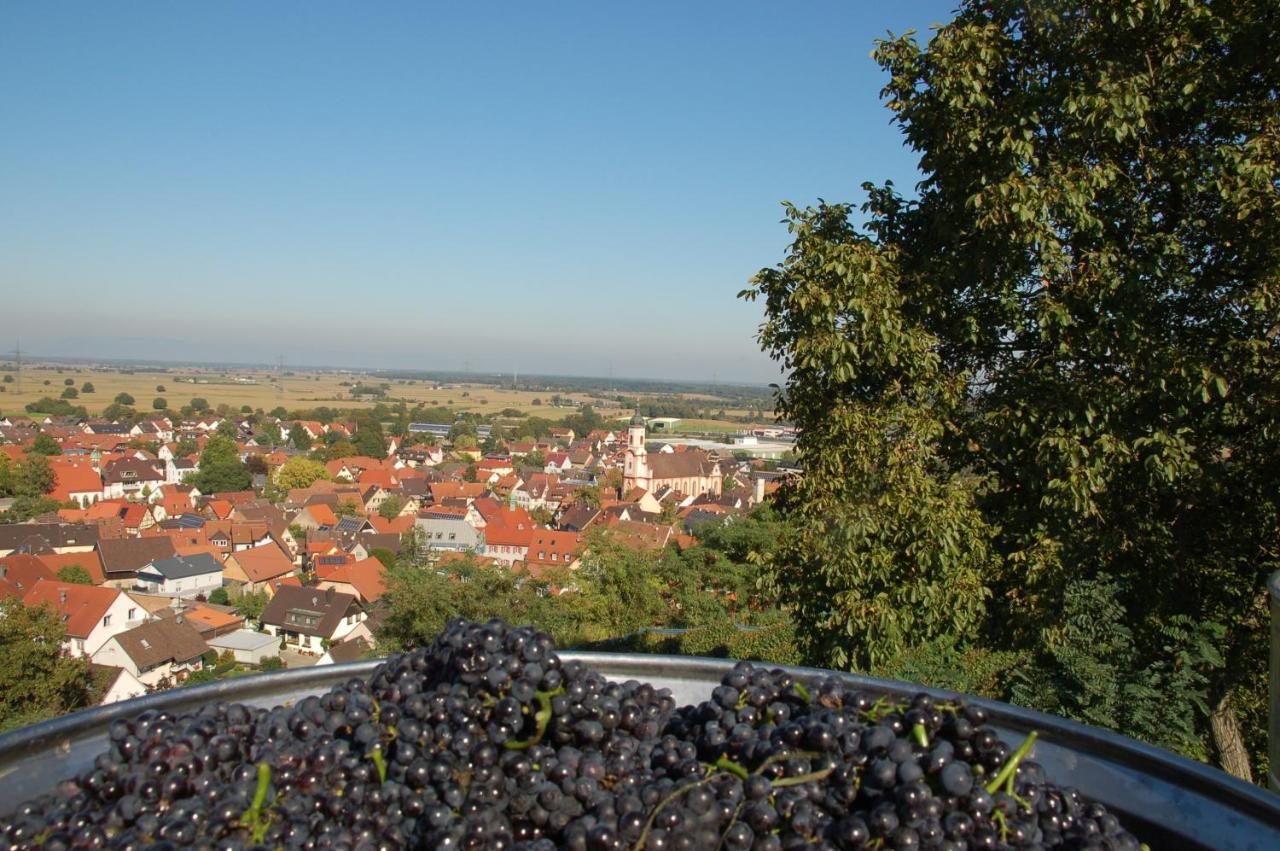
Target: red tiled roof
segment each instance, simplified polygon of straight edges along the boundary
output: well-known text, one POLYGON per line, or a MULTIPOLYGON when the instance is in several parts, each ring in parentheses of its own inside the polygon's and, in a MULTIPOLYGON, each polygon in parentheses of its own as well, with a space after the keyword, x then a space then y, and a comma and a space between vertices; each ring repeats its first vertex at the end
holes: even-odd
POLYGON ((101 477, 89 464, 80 464, 55 461, 49 465, 55 476, 55 482, 48 496, 61 502, 71 501, 72 494, 89 493, 101 493, 103 489, 101 477))
POLYGON ((37 557, 52 573, 51 578, 56 578, 58 571, 67 566, 77 565, 83 568, 90 576, 94 584, 103 584, 105 580, 100 561, 95 553, 87 552, 85 553, 74 553, 58 554, 54 553, 42 554, 37 557))
POLYGON ((121 594, 119 590, 111 588, 71 584, 48 580, 39 580, 23 598, 24 605, 31 606, 46 604, 63 615, 68 636, 85 640, 121 594))
POLYGON ((318 566, 316 572, 318 584, 326 582, 345 583, 354 588, 365 601, 372 603, 380 599, 386 590, 385 566, 375 558, 368 558, 356 562, 332 567, 318 566))
POLYGON ((34 556, 25 554, 13 554, 0 560, 0 599, 11 597, 23 598, 40 580, 54 580, 56 572, 40 559, 34 556))
POLYGON ((234 559, 251 582, 260 582, 287 575, 295 569, 293 563, 275 543, 269 543, 235 552, 228 557, 228 561, 234 559))

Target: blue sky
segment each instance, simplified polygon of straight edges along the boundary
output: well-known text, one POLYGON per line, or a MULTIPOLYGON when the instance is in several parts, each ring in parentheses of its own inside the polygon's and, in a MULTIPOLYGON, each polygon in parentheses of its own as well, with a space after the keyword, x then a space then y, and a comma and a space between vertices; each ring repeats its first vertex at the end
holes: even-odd
POLYGON ((779 262, 787 242, 779 201, 860 200, 862 180, 915 183, 915 165, 878 98, 885 78, 869 57, 873 38, 949 19, 954 2, 596 3, 529 4, 323 3, 4 3, 0 12, 0 350, 21 344, 38 355, 265 361, 353 366, 508 371, 758 381, 778 374, 753 340, 761 309, 735 298, 755 270, 779 262))

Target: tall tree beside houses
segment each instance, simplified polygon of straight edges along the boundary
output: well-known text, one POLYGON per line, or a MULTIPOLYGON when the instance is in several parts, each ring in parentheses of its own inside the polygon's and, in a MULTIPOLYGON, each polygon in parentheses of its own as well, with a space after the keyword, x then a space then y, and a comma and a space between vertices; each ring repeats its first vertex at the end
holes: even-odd
POLYGON ((218 433, 210 438, 200 456, 198 472, 187 481, 204 493, 227 492, 241 491, 249 488, 252 478, 248 469, 239 457, 239 449, 234 441, 218 433))
POLYGON ((760 271, 745 294, 766 307, 759 340, 788 373, 776 410, 802 430, 797 452, 806 475, 780 499, 793 528, 774 559, 776 588, 795 613, 809 662, 905 675, 949 671, 959 684, 1004 652, 1019 660, 992 677, 996 695, 1121 731, 1248 776, 1265 766, 1266 576, 1278 566, 1280 389, 1280 65, 1274 59, 1280 24, 1271 0, 1217 4, 1156 2, 1076 5, 974 0, 923 47, 912 35, 882 41, 874 54, 891 79, 883 94, 924 175, 916 200, 870 183, 861 227, 850 206, 786 207, 793 242, 780 266, 760 271))
POLYGON ((67 631, 59 614, 47 606, 26 606, 16 596, 0 600, 0 732, 89 706, 93 701, 92 680, 88 663, 84 658, 62 653, 67 631))

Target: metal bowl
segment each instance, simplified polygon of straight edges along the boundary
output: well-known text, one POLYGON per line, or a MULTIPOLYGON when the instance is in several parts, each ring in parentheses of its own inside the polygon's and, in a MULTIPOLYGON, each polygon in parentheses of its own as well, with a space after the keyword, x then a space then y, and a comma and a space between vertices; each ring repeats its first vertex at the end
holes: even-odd
MULTIPOLYGON (((998 702, 964 698, 988 710, 992 724, 1014 748, 1033 729, 1041 734, 1033 754, 1056 783, 1074 786, 1117 813, 1131 830, 1154 848, 1280 849, 1280 797, 1217 770, 1110 732, 998 702)), ((13 811, 21 802, 52 790, 57 782, 90 766, 95 755, 105 749, 110 722, 151 708, 183 713, 217 700, 270 707, 318 693, 353 677, 367 677, 380 661, 368 660, 348 664, 312 667, 226 680, 199 686, 177 689, 75 713, 0 736, 0 816, 13 811)), ((699 702, 734 664, 731 660, 672 656, 563 652, 561 658, 581 660, 610 678, 643 680, 669 689, 679 704, 699 702)), ((953 693, 856 675, 836 674, 844 681, 868 693, 907 696, 923 691, 940 698, 956 698, 953 693)), ((832 672, 805 668, 786 669, 803 677, 829 676, 832 672)))

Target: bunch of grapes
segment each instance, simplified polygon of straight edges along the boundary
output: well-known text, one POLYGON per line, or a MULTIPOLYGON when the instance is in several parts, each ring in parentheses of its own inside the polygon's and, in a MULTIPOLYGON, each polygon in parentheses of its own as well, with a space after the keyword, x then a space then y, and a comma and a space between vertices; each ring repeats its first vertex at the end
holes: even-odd
POLYGON ((1141 846, 1104 807, 1047 781, 1041 768, 1028 758, 1035 734, 1014 751, 998 738, 979 707, 938 702, 923 694, 902 703, 849 690, 836 677, 804 683, 785 672, 739 663, 703 703, 677 708, 668 691, 635 681, 613 683, 580 662, 561 662, 549 635, 496 622, 455 621, 428 647, 388 658, 368 680, 356 679, 288 707, 265 710, 217 703, 183 716, 151 711, 111 726, 109 747, 88 770, 22 807, 0 826, 0 843, 9 848, 383 849, 408 848, 606 851, 841 849, 1089 848, 1137 849, 1141 846))

